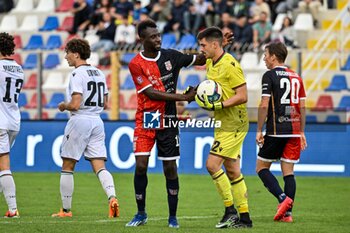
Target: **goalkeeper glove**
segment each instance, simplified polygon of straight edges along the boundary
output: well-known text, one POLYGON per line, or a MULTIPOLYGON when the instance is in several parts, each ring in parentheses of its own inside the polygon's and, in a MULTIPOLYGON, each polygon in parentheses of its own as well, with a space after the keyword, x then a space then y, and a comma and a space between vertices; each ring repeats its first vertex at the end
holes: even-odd
POLYGON ((194 87, 190 86, 189 85, 183 93, 183 95, 189 95, 188 103, 192 102, 194 99, 195 94, 196 96, 196 89, 194 87))
POLYGON ((203 108, 210 111, 214 111, 223 109, 223 107, 224 107, 222 102, 210 103, 206 94, 203 94, 203 97, 204 101, 201 100, 196 94, 195 99, 198 105, 203 108))

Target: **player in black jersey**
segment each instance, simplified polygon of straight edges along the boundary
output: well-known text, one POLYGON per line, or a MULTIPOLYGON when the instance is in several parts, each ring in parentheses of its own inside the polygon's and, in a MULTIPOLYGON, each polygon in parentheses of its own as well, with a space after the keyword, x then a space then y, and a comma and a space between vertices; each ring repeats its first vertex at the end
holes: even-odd
POLYGON ((300 157, 300 151, 305 149, 307 145, 304 132, 305 124, 305 100, 306 96, 302 80, 297 73, 283 65, 288 53, 285 44, 278 42, 266 45, 264 56, 264 60, 269 71, 264 74, 262 80, 262 97, 258 112, 258 124, 257 128, 256 141, 260 148, 257 160, 256 171, 267 189, 276 197, 279 203, 274 220, 277 221, 292 222, 292 207, 296 190, 296 184, 294 176, 294 164, 298 162, 300 157), (283 191, 274 175, 269 171, 272 161, 281 160, 281 167, 285 184, 283 191), (263 136, 262 130, 266 119, 266 134, 263 136))

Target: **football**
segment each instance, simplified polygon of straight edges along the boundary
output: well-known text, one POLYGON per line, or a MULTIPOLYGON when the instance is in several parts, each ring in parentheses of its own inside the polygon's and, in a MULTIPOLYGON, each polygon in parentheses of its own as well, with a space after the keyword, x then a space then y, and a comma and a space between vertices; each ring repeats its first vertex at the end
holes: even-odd
POLYGON ((206 94, 210 103, 214 103, 220 101, 220 100, 222 97, 222 89, 220 85, 214 81, 212 80, 206 80, 202 82, 201 82, 198 87, 197 90, 197 95, 200 100, 204 101, 203 94, 206 94))

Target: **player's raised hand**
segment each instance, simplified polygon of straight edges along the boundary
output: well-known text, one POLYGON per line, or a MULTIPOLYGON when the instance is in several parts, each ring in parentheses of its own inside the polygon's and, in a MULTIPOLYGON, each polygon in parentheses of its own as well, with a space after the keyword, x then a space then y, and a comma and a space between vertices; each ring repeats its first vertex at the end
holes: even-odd
POLYGON ((203 94, 203 102, 196 94, 195 99, 198 105, 203 108, 207 110, 212 111, 219 110, 223 108, 223 106, 222 102, 210 103, 206 94, 203 94))
POLYGON ((256 135, 256 141, 257 145, 261 148, 263 146, 264 142, 264 138, 262 132, 257 132, 256 135))
POLYGON ((301 150, 305 150, 307 147, 307 143, 306 138, 304 133, 301 133, 300 144, 301 142, 301 150))
POLYGON ((228 45, 228 44, 232 44, 234 40, 234 36, 232 32, 226 32, 224 35, 222 45, 224 47, 228 45))

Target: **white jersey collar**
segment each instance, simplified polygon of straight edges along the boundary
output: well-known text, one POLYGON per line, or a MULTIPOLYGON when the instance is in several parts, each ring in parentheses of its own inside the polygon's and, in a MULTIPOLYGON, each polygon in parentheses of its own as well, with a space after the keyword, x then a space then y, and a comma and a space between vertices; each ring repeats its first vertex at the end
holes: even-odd
POLYGON ((156 61, 160 58, 161 52, 162 51, 158 51, 158 53, 156 57, 154 58, 150 58, 146 57, 142 54, 144 51, 143 49, 140 53, 140 56, 144 59, 148 61, 156 61))

